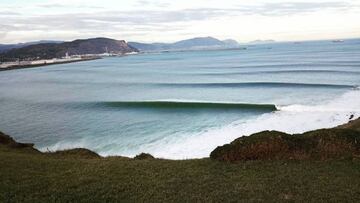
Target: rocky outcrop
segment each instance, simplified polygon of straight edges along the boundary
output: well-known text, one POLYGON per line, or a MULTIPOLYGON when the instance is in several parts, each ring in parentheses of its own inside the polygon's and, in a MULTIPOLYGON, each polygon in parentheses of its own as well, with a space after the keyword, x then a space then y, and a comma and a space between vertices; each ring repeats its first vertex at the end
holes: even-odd
POLYGON ((294 159, 298 160, 309 159, 314 159, 318 160, 356 157, 360 156, 360 132, 357 127, 359 126, 360 118, 355 121, 353 121, 347 125, 331 129, 322 129, 308 132, 301 134, 296 134, 292 135, 276 131, 265 131, 248 136, 241 137, 226 145, 218 147, 213 151, 211 152, 210 157, 212 159, 229 162, 252 160, 287 160, 294 159))
POLYGON ((0 144, 3 145, 4 145, 11 148, 33 148, 34 144, 30 143, 20 143, 15 141, 14 139, 7 135, 1 132, 0 133, 0 144))

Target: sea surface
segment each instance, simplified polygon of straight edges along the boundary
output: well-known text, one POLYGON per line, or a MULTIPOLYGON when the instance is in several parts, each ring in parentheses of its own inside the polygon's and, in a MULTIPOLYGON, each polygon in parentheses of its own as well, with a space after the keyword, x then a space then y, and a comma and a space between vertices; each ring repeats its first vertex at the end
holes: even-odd
POLYGON ((228 143, 238 137, 264 130, 278 130, 290 133, 298 133, 319 128, 331 127, 347 122, 352 114, 355 118, 360 116, 360 39, 355 39, 337 43, 330 41, 316 41, 296 43, 280 43, 246 46, 246 49, 232 50, 175 52, 143 54, 124 57, 108 57, 100 60, 0 72, 0 130, 12 136, 18 141, 35 143, 35 147, 43 151, 49 151, 80 147, 91 149, 104 156, 116 155, 133 156, 141 152, 151 153, 157 157, 176 159, 198 158, 205 157, 217 146, 228 143))

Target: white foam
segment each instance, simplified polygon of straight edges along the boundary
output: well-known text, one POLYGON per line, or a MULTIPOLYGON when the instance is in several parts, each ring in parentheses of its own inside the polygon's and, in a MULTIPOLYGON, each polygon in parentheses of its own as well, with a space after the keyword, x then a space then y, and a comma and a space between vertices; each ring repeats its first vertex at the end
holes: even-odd
POLYGON ((228 143, 241 136, 250 134, 265 130, 276 130, 291 133, 300 133, 321 128, 330 128, 348 122, 351 115, 355 118, 360 116, 360 90, 353 90, 330 102, 325 104, 312 106, 298 105, 294 105, 279 107, 280 111, 264 114, 254 119, 243 122, 235 122, 221 128, 213 129, 197 134, 184 136, 175 138, 171 136, 152 144, 142 146, 140 150, 151 153, 157 157, 175 159, 200 158, 209 156, 210 152, 220 145, 228 143))

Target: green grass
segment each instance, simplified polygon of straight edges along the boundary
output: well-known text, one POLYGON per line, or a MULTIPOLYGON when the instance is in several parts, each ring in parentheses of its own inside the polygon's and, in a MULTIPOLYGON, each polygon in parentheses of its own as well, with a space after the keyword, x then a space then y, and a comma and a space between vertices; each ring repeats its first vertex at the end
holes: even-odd
POLYGON ((176 161, 155 159, 139 160, 118 157, 108 158, 84 158, 80 156, 45 154, 26 149, 11 149, 0 145, 0 202, 139 202, 220 202, 241 201, 245 202, 254 201, 279 202, 279 201, 316 202, 330 201, 337 202, 360 202, 360 160, 354 159, 323 161, 250 161, 233 164, 206 159, 176 161))

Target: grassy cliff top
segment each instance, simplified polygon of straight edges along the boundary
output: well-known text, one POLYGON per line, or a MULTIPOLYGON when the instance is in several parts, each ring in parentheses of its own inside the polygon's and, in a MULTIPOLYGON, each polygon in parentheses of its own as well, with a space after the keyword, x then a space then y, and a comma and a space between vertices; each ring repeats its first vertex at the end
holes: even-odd
POLYGON ((294 135, 276 131, 265 131, 253 134, 249 136, 245 136, 238 138, 229 144, 218 147, 210 153, 210 158, 222 161, 233 162, 251 160, 303 160, 308 159, 317 160, 340 159, 348 157, 360 157, 360 129, 359 127, 360 119, 351 121, 347 124, 330 129, 323 129, 311 131, 300 134, 292 134, 294 135))

